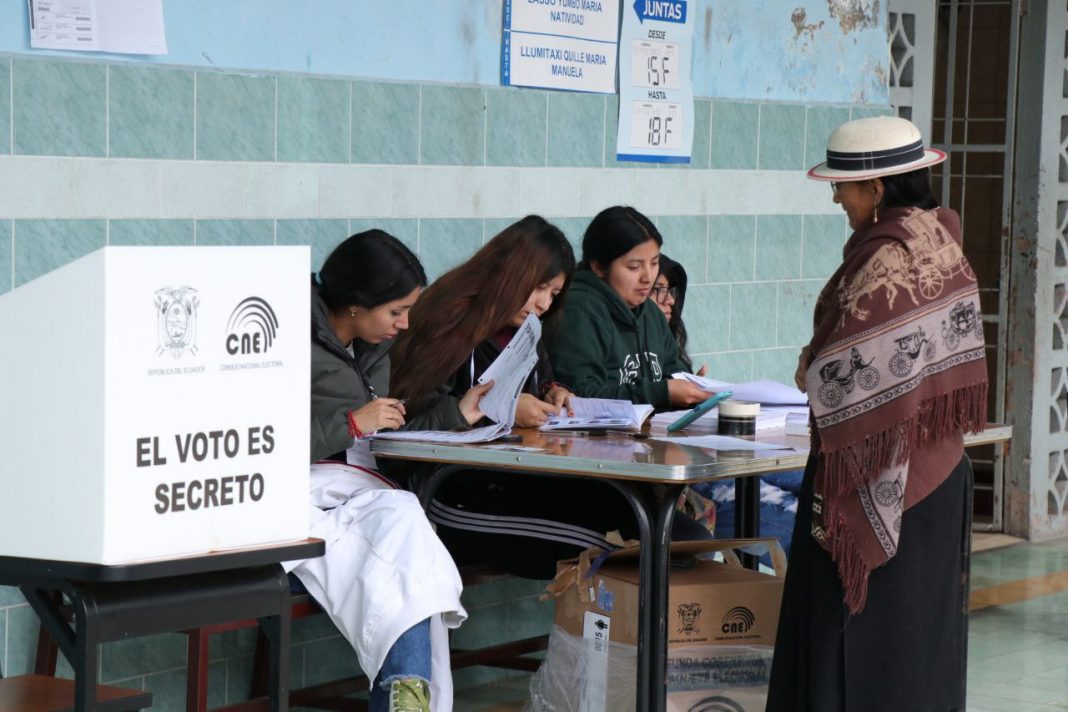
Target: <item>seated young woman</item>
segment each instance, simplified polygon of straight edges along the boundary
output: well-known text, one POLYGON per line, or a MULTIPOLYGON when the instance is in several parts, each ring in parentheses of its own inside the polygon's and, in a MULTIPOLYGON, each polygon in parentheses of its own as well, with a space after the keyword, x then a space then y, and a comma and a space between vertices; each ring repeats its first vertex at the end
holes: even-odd
POLYGON ((680 360, 684 365, 686 371, 702 376, 707 372, 707 366, 703 365, 695 373, 692 361, 687 351, 688 334, 682 316, 688 280, 686 271, 682 264, 660 253, 659 272, 650 293, 650 298, 667 320, 669 329, 677 344, 680 360))
POLYGON ((460 600, 462 585, 454 562, 435 534, 416 497, 379 473, 363 436, 383 428, 463 428, 483 417, 478 405, 487 388, 477 388, 445 407, 407 423, 404 404, 389 396, 389 350, 394 338, 408 327, 408 316, 427 280, 417 257, 400 241, 380 230, 372 230, 349 237, 332 252, 311 284, 311 535, 326 540, 325 556, 287 564, 355 650, 362 670, 371 678, 370 711, 452 709, 452 687, 446 628, 455 628, 467 617, 460 600))
POLYGON ((558 378, 580 396, 619 399, 651 404, 659 410, 688 407, 707 399, 709 394, 688 381, 670 378, 670 374, 689 369, 680 356, 678 345, 656 305, 648 299, 659 272, 661 235, 649 219, 632 207, 614 206, 599 213, 588 226, 582 244, 583 258, 575 275, 573 286, 559 322, 552 331, 549 342, 549 354, 558 378))

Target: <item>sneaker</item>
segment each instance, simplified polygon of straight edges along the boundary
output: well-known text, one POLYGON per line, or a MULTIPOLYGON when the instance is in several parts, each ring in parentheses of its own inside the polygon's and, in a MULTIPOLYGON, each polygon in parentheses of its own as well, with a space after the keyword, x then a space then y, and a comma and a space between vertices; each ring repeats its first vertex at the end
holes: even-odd
POLYGON ((389 712, 430 712, 430 694, 428 682, 416 677, 395 679, 390 685, 389 712))

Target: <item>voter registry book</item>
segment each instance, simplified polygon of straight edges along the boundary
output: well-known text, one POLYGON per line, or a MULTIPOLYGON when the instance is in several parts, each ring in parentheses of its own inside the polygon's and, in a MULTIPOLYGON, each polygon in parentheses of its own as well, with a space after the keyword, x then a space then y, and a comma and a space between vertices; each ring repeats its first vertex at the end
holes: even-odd
POLYGON ((616 430, 639 431, 645 421, 654 412, 654 406, 647 404, 633 404, 629 401, 623 400, 572 397, 570 402, 574 415, 570 417, 564 409, 560 415, 551 417, 540 429, 544 431, 567 430, 616 430))

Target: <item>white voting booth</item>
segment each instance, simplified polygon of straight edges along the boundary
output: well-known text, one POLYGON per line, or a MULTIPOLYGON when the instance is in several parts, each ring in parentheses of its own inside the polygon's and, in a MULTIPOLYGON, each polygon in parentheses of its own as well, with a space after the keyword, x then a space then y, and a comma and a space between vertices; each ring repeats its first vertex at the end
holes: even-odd
POLYGON ((111 564, 306 538, 308 532, 309 424, 309 250, 305 247, 106 247, 0 296, 0 555, 111 564))

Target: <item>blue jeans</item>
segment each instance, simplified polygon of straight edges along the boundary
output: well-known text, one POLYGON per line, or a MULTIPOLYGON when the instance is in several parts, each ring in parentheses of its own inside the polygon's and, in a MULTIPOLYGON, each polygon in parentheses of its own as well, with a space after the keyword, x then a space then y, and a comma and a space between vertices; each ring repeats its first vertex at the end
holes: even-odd
POLYGON ((390 684, 394 679, 417 677, 429 682, 431 678, 431 657, 430 620, 426 619, 404 632, 391 647, 384 660, 379 673, 370 689, 369 712, 388 712, 390 696, 390 684))

